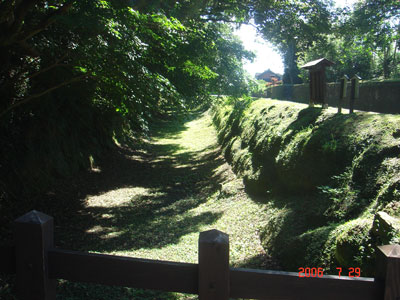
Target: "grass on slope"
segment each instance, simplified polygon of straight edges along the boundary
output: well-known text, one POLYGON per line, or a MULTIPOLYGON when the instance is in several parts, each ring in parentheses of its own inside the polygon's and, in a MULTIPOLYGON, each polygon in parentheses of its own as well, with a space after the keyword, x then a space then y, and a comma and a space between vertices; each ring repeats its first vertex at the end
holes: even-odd
MULTIPOLYGON (((121 147, 104 161, 98 163, 91 173, 67 185, 76 187, 75 189, 65 186, 56 191, 51 191, 55 196, 61 194, 72 201, 81 201, 83 205, 77 214, 71 219, 64 219, 56 215, 55 244, 67 249, 162 260, 197 263, 197 249, 199 232, 215 228, 230 235, 230 255, 231 265, 244 267, 273 268, 277 267, 271 259, 266 256, 259 239, 258 226, 266 218, 263 206, 248 198, 244 191, 241 181, 237 179, 221 155, 217 143, 215 131, 208 113, 189 115, 184 121, 163 121, 154 126, 154 137, 145 143, 141 149, 121 147)), ((197 299, 195 295, 187 295, 76 283, 60 280, 57 298, 67 300, 86 299, 197 299)))
POLYGON ((247 191, 263 195, 269 206, 264 228, 261 232, 264 247, 268 253, 279 259, 285 270, 294 271, 303 265, 323 267, 326 273, 336 274, 336 267, 362 267, 362 276, 374 276, 376 247, 383 244, 398 243, 400 239, 399 230, 391 225, 385 228, 377 213, 382 212, 393 218, 399 218, 400 156, 400 117, 396 115, 359 112, 352 114, 337 114, 335 108, 323 109, 297 103, 267 99, 231 101, 223 99, 214 109, 214 119, 225 156, 237 173, 242 175, 247 191))

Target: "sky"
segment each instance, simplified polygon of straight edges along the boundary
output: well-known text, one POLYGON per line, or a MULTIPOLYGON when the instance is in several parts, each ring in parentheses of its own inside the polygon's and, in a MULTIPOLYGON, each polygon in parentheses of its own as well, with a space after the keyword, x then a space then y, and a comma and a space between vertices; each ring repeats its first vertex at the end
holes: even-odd
MULTIPOLYGON (((256 57, 253 63, 245 62, 244 65, 245 70, 253 76, 257 73, 261 73, 266 70, 269 69, 278 74, 283 74, 283 64, 282 59, 279 53, 274 49, 272 45, 267 42, 260 37, 256 35, 256 29, 251 25, 242 25, 239 30, 234 31, 236 32, 234 33, 240 37, 246 49, 255 52, 256 57)), ((335 3, 338 7, 350 6, 358 0, 336 0, 335 3)))

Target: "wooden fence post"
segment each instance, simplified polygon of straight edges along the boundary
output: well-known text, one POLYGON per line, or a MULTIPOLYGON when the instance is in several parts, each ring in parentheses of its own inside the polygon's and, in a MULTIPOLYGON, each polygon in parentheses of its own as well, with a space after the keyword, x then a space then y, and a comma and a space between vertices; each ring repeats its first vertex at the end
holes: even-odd
POLYGON ((48 270, 47 251, 54 246, 53 241, 53 218, 40 212, 34 210, 15 220, 15 236, 16 258, 16 282, 18 299, 23 300, 52 300, 56 299, 56 281, 48 278, 48 270))
POLYGON ((349 79, 347 75, 345 75, 341 78, 340 83, 340 96, 338 104, 338 113, 340 114, 342 110, 343 101, 346 97, 347 93, 347 87, 348 81, 349 79))
POLYGON ((361 79, 358 75, 354 75, 351 80, 351 94, 349 108, 350 111, 349 112, 350 114, 354 113, 354 106, 355 100, 359 98, 359 80, 361 79))
POLYGON ((400 245, 386 245, 384 246, 379 246, 377 253, 377 267, 376 278, 384 283, 384 295, 383 300, 400 300, 400 245))
POLYGON ((199 239, 199 280, 198 287, 200 300, 229 300, 229 294, 229 236, 221 231, 215 230, 211 230, 209 231, 201 232, 199 239))

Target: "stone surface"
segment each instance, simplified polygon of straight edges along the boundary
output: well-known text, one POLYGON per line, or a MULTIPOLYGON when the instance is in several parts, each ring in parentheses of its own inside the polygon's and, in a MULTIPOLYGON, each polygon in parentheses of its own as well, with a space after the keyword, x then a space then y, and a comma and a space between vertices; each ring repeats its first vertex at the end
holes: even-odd
POLYGON ((373 235, 378 239, 380 243, 384 244, 388 244, 396 242, 396 237, 399 237, 400 233, 400 219, 391 216, 384 212, 381 211, 376 213, 374 220, 372 231, 373 235))

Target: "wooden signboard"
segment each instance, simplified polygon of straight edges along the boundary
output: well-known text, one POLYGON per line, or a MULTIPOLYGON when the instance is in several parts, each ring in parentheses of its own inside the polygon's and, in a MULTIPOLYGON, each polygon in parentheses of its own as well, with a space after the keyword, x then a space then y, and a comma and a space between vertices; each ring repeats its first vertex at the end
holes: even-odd
POLYGON ((324 107, 326 107, 325 99, 326 87, 326 81, 325 68, 334 64, 334 63, 324 58, 312 61, 300 67, 309 70, 310 78, 310 106, 313 106, 315 104, 320 104, 324 107))

